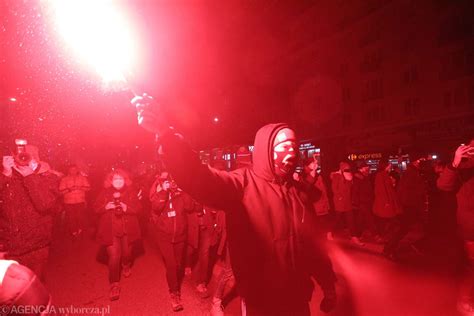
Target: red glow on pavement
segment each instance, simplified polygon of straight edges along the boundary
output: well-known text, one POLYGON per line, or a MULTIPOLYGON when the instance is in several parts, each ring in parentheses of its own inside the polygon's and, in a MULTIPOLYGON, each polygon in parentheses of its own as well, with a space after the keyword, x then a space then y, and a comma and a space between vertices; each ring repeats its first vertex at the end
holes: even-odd
POLYGON ((90 65, 102 78, 105 83, 120 81, 125 81, 124 75, 132 70, 135 65, 137 57, 135 50, 137 46, 136 39, 126 16, 114 1, 100 0, 50 0, 51 7, 54 11, 54 15, 56 22, 56 28, 80 60, 90 65))
POLYGON ((376 255, 365 255, 356 257, 351 253, 337 245, 333 245, 330 249, 330 254, 334 264, 347 283, 353 296, 354 306, 354 315, 366 316, 379 315, 391 316, 408 315, 446 315, 447 310, 452 311, 450 303, 453 299, 453 284, 447 279, 432 274, 410 269, 376 255), (430 297, 444 297, 447 304, 434 304, 426 303, 430 297), (443 308, 442 313, 437 309, 443 308), (419 304, 422 300, 426 304, 419 304))

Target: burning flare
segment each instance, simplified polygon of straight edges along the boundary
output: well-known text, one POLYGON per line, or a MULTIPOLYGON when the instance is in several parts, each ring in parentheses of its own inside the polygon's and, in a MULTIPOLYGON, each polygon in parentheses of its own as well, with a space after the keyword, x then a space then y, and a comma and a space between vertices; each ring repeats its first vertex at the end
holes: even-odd
POLYGON ((124 13, 117 5, 117 1, 111 0, 46 0, 51 5, 56 23, 56 28, 80 60, 90 65, 102 78, 105 83, 126 81, 125 74, 131 71, 136 61, 135 42, 136 37, 132 36, 132 30, 124 13))

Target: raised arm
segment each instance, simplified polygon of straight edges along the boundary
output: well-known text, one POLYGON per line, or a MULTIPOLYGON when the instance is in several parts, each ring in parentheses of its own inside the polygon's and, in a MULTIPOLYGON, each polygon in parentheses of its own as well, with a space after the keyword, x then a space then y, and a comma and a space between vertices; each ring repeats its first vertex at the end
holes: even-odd
POLYGON ((146 130, 153 133, 157 136, 166 166, 173 176, 180 188, 198 201, 206 205, 216 208, 223 209, 227 209, 229 204, 240 202, 242 196, 243 176, 238 173, 229 173, 213 169, 201 164, 197 153, 192 151, 181 135, 177 134, 170 126, 163 111, 157 103, 150 96, 145 95, 135 97, 131 102, 137 107, 138 119, 138 123, 146 130))
POLYGON ((461 178, 459 173, 458 168, 464 159, 473 159, 474 151, 474 147, 467 145, 467 146, 463 144, 456 149, 452 163, 447 165, 447 166, 441 174, 437 181, 437 186, 440 190, 447 191, 457 191, 461 184, 461 178))

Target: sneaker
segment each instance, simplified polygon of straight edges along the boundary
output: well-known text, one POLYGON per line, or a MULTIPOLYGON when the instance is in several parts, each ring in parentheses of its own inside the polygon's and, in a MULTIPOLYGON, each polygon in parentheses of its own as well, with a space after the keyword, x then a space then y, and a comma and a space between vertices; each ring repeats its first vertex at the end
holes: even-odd
POLYGON ((111 284, 109 296, 110 300, 113 301, 118 300, 120 296, 120 286, 118 282, 115 282, 111 284))
POLYGON ((203 283, 199 284, 196 287, 197 292, 199 293, 201 298, 207 298, 209 297, 209 293, 207 288, 205 284, 203 283))
POLYGON ((123 265, 122 268, 122 275, 126 278, 130 277, 131 275, 131 269, 130 265, 123 265))
POLYGON ((211 306, 210 315, 211 316, 224 316, 224 308, 222 304, 222 300, 219 298, 213 297, 211 306))
POLYGON ((334 238, 332 232, 327 232, 327 233, 326 237, 328 241, 334 241, 334 238))
POLYGON ((176 312, 180 311, 184 309, 182 304, 181 301, 180 294, 178 293, 170 293, 170 296, 172 308, 173 311, 176 312))
POLYGON ((362 242, 360 240, 358 237, 351 237, 351 242, 356 245, 362 247, 366 245, 362 242))

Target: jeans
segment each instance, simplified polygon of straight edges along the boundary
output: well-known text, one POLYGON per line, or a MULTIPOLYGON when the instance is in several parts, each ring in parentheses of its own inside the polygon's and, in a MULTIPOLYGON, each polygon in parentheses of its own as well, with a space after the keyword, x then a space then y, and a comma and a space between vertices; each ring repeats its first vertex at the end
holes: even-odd
POLYGON ((114 236, 113 240, 113 244, 107 247, 108 260, 109 274, 109 282, 112 283, 119 282, 120 280, 121 265, 124 266, 131 266, 131 247, 128 241, 127 235, 125 235, 120 237, 114 236))
MULTIPOLYGON (((227 248, 226 255, 224 265, 223 269, 222 269, 217 278, 217 282, 216 289, 214 295, 215 298, 218 298, 222 300, 225 296, 226 295, 225 290, 227 285, 230 280, 235 280, 234 276, 233 271, 231 266, 229 253, 227 248)), ((233 284, 229 287, 231 288, 235 285, 233 284)))
POLYGON ((197 284, 207 284, 209 273, 210 252, 211 244, 211 238, 212 238, 210 229, 200 228, 199 237, 198 252, 198 256, 196 265, 193 272, 197 284))
POLYGON ((374 216, 372 213, 372 211, 371 207, 364 206, 362 207, 356 211, 356 226, 359 230, 359 233, 363 233, 365 231, 369 232, 371 234, 375 234, 376 232, 376 228, 374 216))
POLYGON ((352 237, 359 237, 359 233, 357 229, 354 216, 354 212, 351 210, 352 211, 340 212, 335 212, 336 216, 336 227, 338 226, 342 226, 344 222, 346 222, 345 223, 349 229, 350 233, 352 237))
POLYGON ((180 291, 180 280, 182 276, 183 264, 184 253, 185 247, 185 242, 172 243, 167 241, 162 241, 158 240, 158 245, 164 261, 166 269, 166 276, 170 294, 171 293, 175 293, 180 291))
POLYGON ((404 210, 404 213, 398 216, 396 221, 395 227, 385 246, 384 251, 386 253, 394 253, 397 249, 401 240, 405 237, 413 226, 419 221, 419 217, 418 213, 414 210, 409 210, 404 210))

